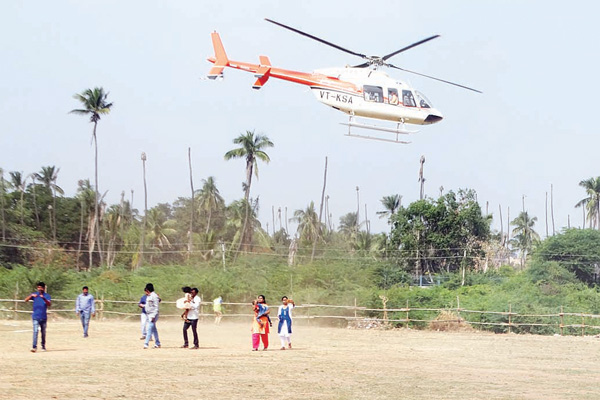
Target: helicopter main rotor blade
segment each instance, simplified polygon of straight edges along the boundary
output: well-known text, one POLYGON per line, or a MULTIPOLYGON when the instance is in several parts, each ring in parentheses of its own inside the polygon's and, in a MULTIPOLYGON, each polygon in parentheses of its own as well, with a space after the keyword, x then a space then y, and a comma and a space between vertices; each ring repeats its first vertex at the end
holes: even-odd
POLYGON ((278 22, 272 20, 267 18, 264 19, 269 22, 294 32, 312 39, 324 44, 330 46, 347 53, 366 59, 367 57, 366 55, 349 50, 317 37, 299 30, 278 22))
POLYGON ((479 93, 484 93, 478 90, 452 82, 441 79, 431 76, 420 73, 402 68, 396 66, 391 64, 387 64, 387 66, 406 72, 414 74, 428 78, 435 80, 452 85, 469 90, 479 93))
POLYGON ((440 35, 435 35, 414 43, 401 49, 394 52, 386 55, 382 57, 382 60, 386 60, 400 53, 425 43, 436 38, 440 37, 440 35))

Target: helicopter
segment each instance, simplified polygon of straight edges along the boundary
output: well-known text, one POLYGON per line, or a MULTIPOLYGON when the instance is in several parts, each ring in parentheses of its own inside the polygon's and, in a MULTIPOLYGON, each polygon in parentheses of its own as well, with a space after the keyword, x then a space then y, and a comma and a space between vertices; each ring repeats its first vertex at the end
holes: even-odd
POLYGON ((227 67, 253 73, 257 79, 253 85, 253 89, 261 89, 271 77, 308 86, 318 101, 350 116, 348 122, 341 124, 348 126, 348 136, 379 140, 406 144, 411 142, 400 140, 400 136, 418 132, 407 128, 405 124, 418 125, 427 125, 439 122, 443 119, 442 113, 434 107, 425 95, 411 87, 407 83, 392 78, 379 68, 386 67, 414 74, 476 92, 483 93, 479 90, 399 67, 388 62, 391 57, 437 38, 441 35, 431 36, 383 56, 370 56, 347 49, 315 36, 265 17, 266 21, 344 52, 361 58, 366 61, 358 65, 335 68, 318 69, 311 73, 289 70, 273 67, 268 56, 259 55, 259 64, 230 60, 226 53, 220 37, 216 31, 211 33, 214 55, 207 60, 214 64, 207 75, 209 79, 223 79, 223 69, 227 67), (396 134, 394 139, 352 133, 352 127, 396 134), (381 121, 392 121, 395 126, 383 126, 359 121, 358 117, 381 121))

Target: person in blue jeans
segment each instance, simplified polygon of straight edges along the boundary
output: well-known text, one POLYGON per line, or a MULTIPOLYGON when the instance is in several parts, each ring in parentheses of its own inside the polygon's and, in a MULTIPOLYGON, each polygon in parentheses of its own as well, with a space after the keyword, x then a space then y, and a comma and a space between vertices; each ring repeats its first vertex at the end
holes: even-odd
POLYGON ((150 339, 154 334, 154 348, 160 348, 161 344, 159 338, 158 331, 156 326, 159 316, 159 304, 161 300, 159 296, 154 291, 154 287, 152 283, 148 283, 145 287, 145 292, 147 297, 146 300, 145 310, 147 315, 148 320, 147 331, 145 340, 144 345, 144 349, 147 349, 150 339))
POLYGON ((76 314, 80 316, 81 321, 83 329, 83 337, 86 338, 88 337, 88 331, 90 319, 90 316, 95 316, 95 303, 93 295, 89 294, 88 286, 84 286, 82 289, 82 293, 77 297, 76 304, 76 314))
POLYGON ((47 308, 51 306, 51 296, 45 292, 46 284, 41 281, 37 283, 37 292, 31 294, 24 299, 25 303, 33 299, 33 311, 32 315, 33 329, 33 339, 31 352, 36 352, 37 350, 38 333, 41 329, 41 350, 46 352, 46 338, 47 316, 47 308))

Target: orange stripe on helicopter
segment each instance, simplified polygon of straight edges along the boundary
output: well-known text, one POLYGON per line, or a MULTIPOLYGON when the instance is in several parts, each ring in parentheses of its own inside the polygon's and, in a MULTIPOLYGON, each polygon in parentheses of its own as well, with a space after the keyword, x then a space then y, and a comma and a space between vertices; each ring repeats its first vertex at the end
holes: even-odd
POLYGON ((210 62, 215 64, 208 73, 208 78, 213 79, 222 76, 224 67, 228 67, 253 73, 258 78, 252 87, 259 90, 266 82, 271 77, 313 87, 314 86, 322 87, 328 89, 343 90, 355 93, 361 93, 361 89, 350 83, 341 81, 337 77, 332 77, 319 73, 308 73, 272 67, 269 59, 265 56, 260 56, 260 64, 255 64, 237 61, 229 60, 226 54, 218 32, 213 32, 211 35, 215 56, 207 59, 210 62))

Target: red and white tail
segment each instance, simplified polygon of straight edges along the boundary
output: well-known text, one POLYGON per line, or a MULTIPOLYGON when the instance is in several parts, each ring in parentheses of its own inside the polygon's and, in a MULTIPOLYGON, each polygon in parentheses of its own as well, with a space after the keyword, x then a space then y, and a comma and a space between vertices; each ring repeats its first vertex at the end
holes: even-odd
POLYGON ((215 79, 223 76, 223 69, 229 65, 229 61, 219 35, 217 32, 211 33, 211 37, 215 54, 214 59, 210 57, 209 61, 214 62, 214 66, 210 70, 207 76, 210 79, 215 79))

